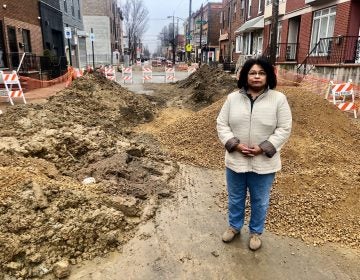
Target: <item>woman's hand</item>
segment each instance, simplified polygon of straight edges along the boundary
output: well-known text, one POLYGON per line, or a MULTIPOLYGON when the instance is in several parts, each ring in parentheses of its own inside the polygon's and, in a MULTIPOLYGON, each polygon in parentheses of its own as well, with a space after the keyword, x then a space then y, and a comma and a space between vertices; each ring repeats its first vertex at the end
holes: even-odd
POLYGON ((263 153, 263 150, 257 145, 253 145, 255 146, 250 147, 245 144, 241 144, 241 143, 237 145, 236 150, 237 151, 241 153, 245 156, 253 157, 254 156, 259 155, 263 153))

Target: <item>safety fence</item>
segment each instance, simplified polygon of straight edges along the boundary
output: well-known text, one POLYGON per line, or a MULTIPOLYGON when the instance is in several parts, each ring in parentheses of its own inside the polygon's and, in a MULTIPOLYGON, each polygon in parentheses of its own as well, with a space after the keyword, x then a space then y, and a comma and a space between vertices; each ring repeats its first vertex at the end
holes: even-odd
POLYGON ((283 69, 278 69, 277 74, 278 86, 295 86, 300 88, 305 91, 308 91, 321 96, 336 105, 340 110, 345 111, 354 111, 354 117, 357 118, 357 116, 360 112, 360 84, 355 84, 350 80, 348 81, 332 80, 327 79, 313 75, 304 75, 291 71, 283 69), (337 91, 338 88, 341 88, 341 91, 337 91))

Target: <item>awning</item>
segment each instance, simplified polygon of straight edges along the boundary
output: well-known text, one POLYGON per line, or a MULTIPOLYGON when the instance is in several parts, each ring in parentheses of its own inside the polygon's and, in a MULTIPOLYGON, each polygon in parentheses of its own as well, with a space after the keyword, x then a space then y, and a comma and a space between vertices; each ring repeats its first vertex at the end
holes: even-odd
POLYGON ((235 33, 239 33, 250 32, 259 29, 263 29, 264 27, 264 16, 260 16, 258 17, 245 22, 242 26, 235 31, 235 33))

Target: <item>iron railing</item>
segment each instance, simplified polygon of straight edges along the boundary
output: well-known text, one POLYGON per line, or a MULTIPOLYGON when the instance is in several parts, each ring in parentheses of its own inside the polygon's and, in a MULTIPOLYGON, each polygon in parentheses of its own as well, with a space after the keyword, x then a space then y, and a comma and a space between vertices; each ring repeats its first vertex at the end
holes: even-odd
POLYGON ((297 67, 297 71, 306 75, 312 67, 312 65, 327 64, 339 64, 360 63, 360 37, 356 36, 336 36, 338 37, 321 38, 317 43, 311 50, 302 63, 297 67))
MULTIPOLYGON (((276 55, 276 62, 285 62, 296 61, 297 59, 298 48, 299 44, 297 43, 279 43, 277 44, 276 55)), ((267 46, 262 55, 265 57, 269 59, 270 57, 270 46, 267 46)))
POLYGON ((20 66, 21 59, 24 53, 9 53, 10 61, 10 65, 9 70, 17 70, 20 64, 19 72, 20 75, 24 75, 26 76, 34 73, 38 73, 39 79, 43 79, 44 77, 47 79, 53 79, 58 77, 64 74, 67 70, 67 61, 66 57, 44 56, 38 56, 34 54, 30 53, 26 53, 22 62, 20 66))

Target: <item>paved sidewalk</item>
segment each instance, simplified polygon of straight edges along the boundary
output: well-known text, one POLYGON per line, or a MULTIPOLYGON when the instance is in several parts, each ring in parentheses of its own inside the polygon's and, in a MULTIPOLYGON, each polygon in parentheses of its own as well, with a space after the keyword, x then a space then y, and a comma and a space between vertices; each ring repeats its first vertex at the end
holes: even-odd
MULTIPOLYGON (((48 87, 44 88, 40 88, 25 92, 25 98, 27 103, 40 103, 45 102, 46 98, 56 94, 59 90, 60 91, 65 88, 65 83, 60 83, 53 86, 48 87)), ((13 106, 8 101, 7 97, 1 95, 0 100, 0 109, 4 112, 7 108, 13 106)), ((21 98, 13 98, 15 105, 23 104, 23 102, 21 98)))

